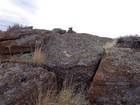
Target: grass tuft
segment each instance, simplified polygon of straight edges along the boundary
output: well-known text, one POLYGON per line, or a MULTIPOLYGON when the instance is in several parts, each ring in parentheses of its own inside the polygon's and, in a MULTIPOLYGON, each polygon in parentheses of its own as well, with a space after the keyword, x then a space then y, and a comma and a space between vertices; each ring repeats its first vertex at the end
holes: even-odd
POLYGON ((84 93, 82 93, 82 91, 77 92, 79 93, 75 93, 74 88, 70 87, 71 88, 66 88, 62 89, 62 90, 58 95, 56 99, 57 101, 57 105, 89 105, 89 103, 86 99, 84 93))
POLYGON ((103 46, 105 50, 108 50, 114 47, 115 46, 116 46, 117 41, 115 40, 111 41, 113 42, 108 42, 103 46))
POLYGON ((37 103, 36 101, 36 105, 90 105, 89 101, 87 100, 86 99, 84 92, 80 91, 76 92, 74 85, 72 86, 65 86, 67 85, 63 86, 62 90, 58 93, 55 91, 56 92, 55 95, 53 91, 52 93, 52 90, 47 91, 47 93, 45 96, 44 93, 39 93, 37 103))
POLYGON ((35 47, 35 50, 32 57, 32 61, 34 65, 39 66, 42 64, 45 59, 45 55, 43 54, 42 49, 41 47, 35 47))

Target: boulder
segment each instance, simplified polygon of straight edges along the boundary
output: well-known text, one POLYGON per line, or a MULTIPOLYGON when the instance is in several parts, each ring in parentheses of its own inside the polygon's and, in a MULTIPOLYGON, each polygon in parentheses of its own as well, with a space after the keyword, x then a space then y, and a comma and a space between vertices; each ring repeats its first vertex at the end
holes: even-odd
POLYGON ((55 28, 50 32, 54 33, 65 34, 66 32, 67 31, 60 28, 55 28))
POLYGON ((67 32, 68 33, 76 33, 75 30, 74 32, 72 27, 70 27, 67 32))
POLYGON ((90 101, 98 103, 105 105, 138 105, 140 102, 140 52, 133 50, 129 48, 113 48, 104 56, 95 75, 88 91, 88 97, 90 101))
POLYGON ((107 42, 107 41, 111 39, 102 40, 104 39, 97 36, 86 34, 71 33, 67 33, 65 34, 55 34, 51 35, 49 39, 44 46, 45 49, 44 52, 46 56, 46 59, 43 65, 50 71, 54 72, 57 76, 59 81, 60 82, 62 83, 62 81, 69 78, 70 76, 70 79, 74 80, 74 81, 77 85, 78 83, 84 86, 88 86, 86 85, 89 84, 91 79, 95 72, 101 59, 102 54, 104 53, 103 44, 107 42))
POLYGON ((50 88, 55 88, 56 85, 57 87, 57 80, 55 74, 51 72, 49 72, 45 69, 41 67, 34 67, 30 65, 21 64, 17 63, 7 62, 5 63, 1 63, 0 66, 0 105, 28 105, 35 104, 37 96, 38 89, 40 88, 43 90, 41 91, 48 92, 46 91, 50 88))

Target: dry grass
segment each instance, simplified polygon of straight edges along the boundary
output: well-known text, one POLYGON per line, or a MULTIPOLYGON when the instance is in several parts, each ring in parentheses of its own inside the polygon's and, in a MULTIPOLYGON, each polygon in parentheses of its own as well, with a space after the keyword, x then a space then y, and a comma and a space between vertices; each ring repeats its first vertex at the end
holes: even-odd
POLYGON ((77 93, 76 94, 72 88, 67 88, 65 89, 64 89, 58 94, 57 99, 57 105, 89 105, 88 101, 85 99, 85 96, 81 91, 77 93))
POLYGON ((35 47, 35 50, 32 57, 32 61, 34 65, 39 66, 42 64, 45 59, 45 56, 43 52, 42 53, 42 48, 40 47, 35 47))
POLYGON ((54 97, 56 96, 56 92, 54 89, 54 93, 52 90, 47 90, 47 94, 45 94, 41 91, 39 89, 38 97, 36 101, 35 105, 55 105, 55 101, 53 100, 55 100, 54 97))
POLYGON ((7 30, 9 32, 18 30, 22 28, 23 28, 23 26, 18 24, 14 24, 13 26, 9 26, 7 30))
POLYGON ((82 91, 80 91, 77 93, 75 93, 74 86, 64 87, 66 86, 64 86, 61 91, 57 94, 54 94, 51 90, 47 91, 47 93, 44 98, 43 92, 42 94, 40 91, 37 102, 36 101, 36 105, 89 105, 89 102, 86 100, 85 95, 82 91))
POLYGON ((103 46, 105 50, 108 50, 114 47, 115 46, 116 46, 117 41, 115 40, 111 41, 113 42, 108 42, 103 46))

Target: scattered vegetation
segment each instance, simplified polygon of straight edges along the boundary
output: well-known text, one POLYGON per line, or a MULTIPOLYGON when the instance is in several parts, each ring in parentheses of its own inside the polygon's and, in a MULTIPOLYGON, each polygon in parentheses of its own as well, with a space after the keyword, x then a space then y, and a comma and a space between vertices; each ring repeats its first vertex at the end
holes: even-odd
POLYGON ((131 36, 133 35, 129 35, 129 36, 120 37, 116 39, 111 42, 108 42, 103 46, 106 52, 107 53, 108 53, 110 49, 116 46, 117 47, 129 48, 136 49, 140 49, 140 37, 137 35, 131 36))
POLYGON ((56 105, 52 103, 56 103, 54 101, 55 99, 54 98, 56 95, 56 91, 54 90, 49 89, 48 88, 47 93, 42 92, 42 89, 38 89, 37 99, 36 100, 34 104, 35 105, 56 105))
POLYGON ((130 36, 121 37, 117 39, 117 46, 122 47, 131 48, 135 49, 140 48, 140 37, 137 35, 131 36, 133 35, 128 35, 130 36))
POLYGON ((14 24, 13 26, 9 26, 7 30, 9 32, 18 30, 22 28, 23 28, 23 26, 18 24, 14 24))
POLYGON ((58 93, 59 94, 53 92, 52 90, 48 90, 46 95, 44 97, 44 95, 40 90, 36 104, 37 105, 89 105, 89 101, 86 100, 85 94, 81 91, 76 92, 75 89, 74 85, 72 86, 63 86, 62 90, 58 93))
POLYGON ((7 32, 13 32, 19 30, 17 31, 24 29, 28 30, 29 29, 33 29, 33 26, 26 26, 25 24, 25 26, 17 24, 12 25, 14 26, 10 26, 7 28, 7 32))
POLYGON ((32 57, 32 61, 34 65, 39 66, 42 64, 45 59, 45 56, 43 52, 42 51, 42 47, 37 46, 36 45, 35 50, 32 57))
POLYGON ((81 92, 83 91, 81 91, 77 93, 73 92, 75 91, 71 89, 73 88, 66 88, 62 89, 62 90, 58 95, 56 99, 57 100, 57 104, 60 105, 89 105, 89 103, 86 99, 84 93, 81 92))
POLYGON ((111 41, 113 42, 108 42, 103 46, 105 50, 108 50, 112 48, 116 45, 117 41, 115 40, 111 41))

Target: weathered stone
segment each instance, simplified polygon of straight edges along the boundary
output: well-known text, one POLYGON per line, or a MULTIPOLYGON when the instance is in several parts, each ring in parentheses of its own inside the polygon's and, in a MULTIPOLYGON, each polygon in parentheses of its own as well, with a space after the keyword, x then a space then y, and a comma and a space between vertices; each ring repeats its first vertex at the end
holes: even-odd
POLYGON ((104 54, 104 50, 102 46, 107 42, 113 40, 108 38, 103 38, 96 36, 88 34, 69 33, 61 32, 66 30, 56 29, 57 31, 40 30, 36 29, 28 28, 15 28, 16 29, 12 29, 5 32, 0 33, 0 63, 1 61, 0 68, 0 100, 1 104, 8 105, 21 105, 28 104, 28 102, 33 103, 30 101, 30 97, 33 98, 31 93, 35 93, 37 87, 42 85, 44 87, 48 87, 50 82, 56 84, 56 78, 54 74, 43 69, 46 68, 50 71, 54 72, 57 76, 58 79, 57 82, 61 84, 66 79, 74 80, 72 81, 80 86, 85 87, 89 85, 96 70, 103 54, 104 54), (43 53, 46 56, 43 58, 46 58, 41 66, 44 67, 33 67, 29 61, 31 61, 33 52, 36 45, 41 45, 43 53))
POLYGON ((50 32, 54 33, 65 34, 66 32, 66 30, 62 30, 61 28, 55 28, 50 32))
MULTIPOLYGON (((66 32, 66 30, 63 30, 59 28, 56 28, 51 31, 47 30, 36 29, 32 29, 32 27, 21 27, 17 25, 16 27, 15 25, 15 27, 8 30, 4 32, 1 32, 0 35, 0 54, 8 54, 23 53, 30 52, 34 51, 34 46, 35 48, 36 44, 43 45, 48 41, 50 36, 53 34, 65 34, 66 32)), ((102 41, 104 42, 103 43, 107 41, 107 40, 111 40, 107 38, 101 38, 104 40, 105 39, 106 41, 102 41)), ((97 38, 96 36, 97 40, 100 39, 102 39, 98 37, 97 38)), ((102 43, 101 41, 98 42, 101 42, 102 43)), ((88 35, 87 36, 88 38, 88 35)))
POLYGON ((74 32, 72 27, 70 27, 67 33, 76 33, 75 30, 74 32))
POLYGON ((140 52, 137 52, 132 50, 128 48, 114 48, 107 54, 105 56, 102 60, 96 73, 93 79, 93 81, 88 92, 88 96, 90 100, 94 102, 103 104, 108 105, 138 105, 140 102, 140 52))
POLYGON ((32 104, 36 101, 37 89, 40 88, 45 92, 46 91, 47 93, 48 88, 54 88, 57 84, 57 82, 55 74, 51 72, 49 72, 41 67, 33 67, 30 65, 21 64, 17 63, 10 63, 6 62, 8 63, 1 63, 0 66, 0 105, 28 105, 32 104))
POLYGON ((23 30, 10 31, 12 33, 7 32, 9 31, 5 32, 1 33, 0 36, 0 54, 9 54, 22 53, 34 51, 34 48, 36 45, 37 44, 43 45, 48 39, 51 34, 50 35, 50 31, 46 30, 42 30, 32 29, 34 30, 30 29, 31 30, 21 29, 23 30))
POLYGON ((72 34, 66 33, 68 34, 57 34, 51 35, 49 39, 45 45, 44 46, 45 49, 44 52, 46 55, 46 59, 44 65, 50 71, 52 71, 56 73, 58 77, 58 79, 62 82, 64 79, 69 77, 77 83, 77 84, 81 82, 83 86, 84 85, 87 85, 90 81, 95 72, 96 68, 97 68, 100 61, 101 57, 104 52, 104 50, 102 46, 105 41, 103 43, 102 39, 104 38, 100 38, 100 37, 87 34, 72 34))

